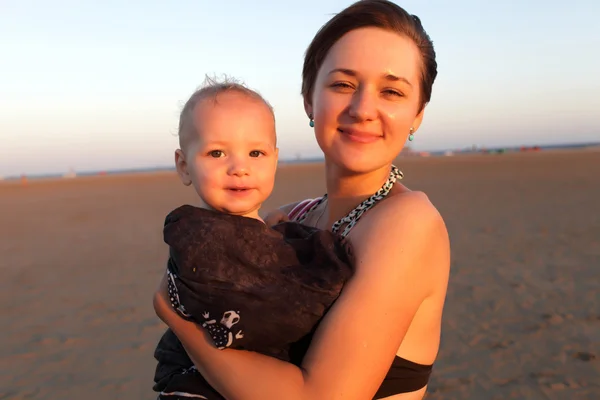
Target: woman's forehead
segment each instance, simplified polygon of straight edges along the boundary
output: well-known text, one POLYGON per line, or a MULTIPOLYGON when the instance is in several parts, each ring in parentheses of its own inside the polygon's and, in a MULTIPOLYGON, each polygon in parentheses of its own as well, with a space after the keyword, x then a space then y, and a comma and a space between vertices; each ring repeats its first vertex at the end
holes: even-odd
POLYGON ((419 50, 413 41, 409 38, 390 31, 377 28, 361 28, 347 33, 332 46, 320 69, 320 74, 328 75, 338 70, 352 71, 360 78, 367 78, 391 75, 404 78, 414 85, 418 83, 420 75, 421 61, 419 50))

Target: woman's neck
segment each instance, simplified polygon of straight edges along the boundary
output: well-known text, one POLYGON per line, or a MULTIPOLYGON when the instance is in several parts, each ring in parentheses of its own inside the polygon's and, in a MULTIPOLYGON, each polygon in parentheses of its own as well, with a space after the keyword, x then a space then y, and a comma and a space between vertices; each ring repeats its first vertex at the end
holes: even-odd
POLYGON ((326 173, 327 197, 327 211, 328 217, 327 226, 331 226, 336 221, 344 217, 359 204, 379 190, 388 178, 390 171, 391 165, 387 165, 377 170, 367 173, 350 173, 341 170, 336 166, 325 161, 326 173))

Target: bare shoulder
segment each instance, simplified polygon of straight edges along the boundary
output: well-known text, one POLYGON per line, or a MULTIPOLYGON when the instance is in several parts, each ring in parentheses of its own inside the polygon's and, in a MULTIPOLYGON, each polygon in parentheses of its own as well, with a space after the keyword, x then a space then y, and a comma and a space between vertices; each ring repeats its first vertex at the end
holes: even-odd
POLYGON ((373 211, 378 209, 382 212, 396 214, 408 214, 412 215, 416 218, 424 218, 435 219, 442 221, 441 215, 425 193, 420 191, 408 191, 399 193, 392 194, 384 201, 379 204, 378 207, 374 207, 373 211))
POLYGON ((418 282, 432 282, 436 276, 445 276, 444 271, 449 269, 450 252, 448 232, 442 217, 424 192, 411 191, 391 195, 375 207, 367 212, 351 233, 351 242, 357 257, 357 272, 360 274, 361 260, 368 261, 371 274, 374 268, 381 273, 390 277, 396 276, 400 279, 406 278, 410 275, 417 274, 421 277, 418 282), (434 274, 424 273, 436 270, 434 274))
MULTIPOLYGON (((384 241, 395 241, 399 235, 403 237, 409 234, 416 239, 422 239, 423 235, 436 237, 438 233, 447 238, 447 230, 442 217, 435 206, 431 202, 426 194, 422 192, 412 191, 392 195, 367 212, 355 229, 357 236, 361 237, 366 234, 371 235, 375 234, 384 241)), ((364 242, 358 238, 357 244, 364 242)))

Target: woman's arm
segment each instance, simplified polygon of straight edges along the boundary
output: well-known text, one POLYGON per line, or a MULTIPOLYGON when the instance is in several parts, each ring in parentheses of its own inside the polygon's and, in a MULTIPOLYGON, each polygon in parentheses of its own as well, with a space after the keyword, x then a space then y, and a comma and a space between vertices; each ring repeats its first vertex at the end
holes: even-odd
MULTIPOLYGON (((226 399, 261 399, 280 398, 281 394, 289 392, 300 394, 303 381, 301 370, 294 365, 274 358, 251 352, 230 349, 220 350, 213 345, 208 333, 198 325, 179 316, 171 306, 167 294, 167 282, 165 276, 162 280, 159 288, 154 297, 154 307, 158 316, 174 331, 202 376, 226 399), (268 374, 279 377, 265 384, 253 385, 254 381, 265 383, 270 378, 268 374)), ((289 398, 293 400, 300 397, 289 398)))
POLYGON ((218 350, 211 346, 200 329, 175 315, 161 295, 156 305, 157 312, 179 337, 198 369, 213 387, 228 399, 261 399, 274 397, 289 399, 359 399, 372 398, 385 375, 419 306, 433 291, 437 279, 446 279, 449 266, 449 252, 448 237, 443 221, 426 197, 416 192, 404 195, 391 197, 379 207, 373 209, 355 229, 352 238, 356 259, 356 273, 346 285, 340 297, 326 315, 316 333, 301 368, 259 354, 235 350, 218 350))

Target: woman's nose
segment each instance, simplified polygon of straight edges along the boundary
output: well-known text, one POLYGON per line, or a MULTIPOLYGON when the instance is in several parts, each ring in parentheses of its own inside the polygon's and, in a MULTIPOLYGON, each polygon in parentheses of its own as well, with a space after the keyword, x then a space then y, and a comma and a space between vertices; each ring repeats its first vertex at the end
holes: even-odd
POLYGON ((354 93, 352 99, 349 109, 349 115, 353 118, 359 121, 366 121, 376 119, 377 113, 377 99, 376 94, 372 93, 368 88, 361 88, 354 93))

